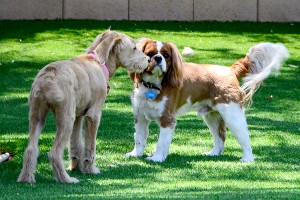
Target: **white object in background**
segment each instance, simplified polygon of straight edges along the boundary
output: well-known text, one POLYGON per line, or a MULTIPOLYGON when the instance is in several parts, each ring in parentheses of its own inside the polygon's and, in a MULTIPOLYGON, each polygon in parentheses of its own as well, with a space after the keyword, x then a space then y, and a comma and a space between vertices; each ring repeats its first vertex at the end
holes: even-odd
POLYGON ((194 50, 193 50, 189 47, 184 47, 182 54, 184 56, 192 57, 194 54, 194 50))
POLYGON ((6 161, 9 157, 9 153, 5 153, 5 154, 0 155, 0 163, 6 161))

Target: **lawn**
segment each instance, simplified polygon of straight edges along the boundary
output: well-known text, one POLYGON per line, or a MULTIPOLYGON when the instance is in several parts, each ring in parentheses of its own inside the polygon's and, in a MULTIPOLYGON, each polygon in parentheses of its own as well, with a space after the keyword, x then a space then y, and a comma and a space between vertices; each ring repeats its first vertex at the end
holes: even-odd
MULTIPOLYGON (((42 21, 0 21, 0 153, 7 151, 13 154, 13 159, 0 164, 0 199, 115 199, 159 199, 163 198, 178 199, 295 199, 300 198, 300 23, 253 23, 181 22, 75 21, 42 21), (207 157, 202 154, 212 149, 212 138, 203 121, 198 119, 194 112, 179 118, 168 158, 164 163, 147 162, 144 158, 126 158, 125 153, 131 151, 134 145, 133 136, 133 116, 130 99, 132 83, 124 69, 120 70, 110 82, 111 89, 105 104, 97 139, 97 164, 101 171, 100 175, 84 175, 77 172, 67 172, 81 181, 77 184, 62 184, 56 183, 47 155, 53 141, 55 130, 53 115, 48 116, 47 123, 39 141, 40 152, 36 175, 37 184, 21 184, 16 182, 22 166, 23 154, 28 142, 28 96, 33 79, 40 69, 48 63, 58 60, 68 59, 84 52, 95 36, 110 27, 114 30, 120 31, 135 38, 147 37, 158 40, 174 42, 181 52, 186 45, 196 50, 195 56, 184 60, 191 62, 230 65, 245 54, 251 46, 264 41, 285 43, 292 56, 284 65, 279 76, 267 79, 255 95, 252 106, 246 112, 251 137, 251 141, 256 161, 252 163, 240 163, 239 160, 242 155, 241 147, 228 131, 224 154, 219 157, 207 157)), ((146 153, 150 155, 154 151, 158 136, 158 127, 153 123, 150 127, 150 134, 146 153)), ((67 150, 65 156, 65 165, 68 166, 67 150)))

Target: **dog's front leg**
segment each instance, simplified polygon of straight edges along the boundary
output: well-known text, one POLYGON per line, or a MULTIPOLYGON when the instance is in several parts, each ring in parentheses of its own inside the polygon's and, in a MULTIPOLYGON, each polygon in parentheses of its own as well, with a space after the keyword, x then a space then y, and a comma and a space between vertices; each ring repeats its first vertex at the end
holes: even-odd
POLYGON ((126 154, 126 156, 131 157, 139 157, 143 155, 143 152, 146 146, 147 139, 149 134, 149 127, 150 121, 146 119, 145 118, 143 115, 139 115, 141 116, 135 118, 135 132, 134 136, 135 144, 134 149, 130 152, 126 154))
POLYGON ((171 145, 172 137, 174 132, 175 126, 174 128, 170 127, 165 127, 167 128, 160 127, 160 133, 156 150, 153 156, 149 157, 147 157, 147 161, 148 160, 156 162, 162 162, 165 160, 169 153, 170 143, 171 145))
POLYGON ((83 161, 83 167, 82 171, 83 173, 92 174, 96 174, 100 173, 100 170, 95 166, 96 152, 96 139, 98 128, 100 121, 100 119, 101 113, 100 116, 91 118, 92 117, 87 117, 86 121, 85 134, 85 149, 83 161))

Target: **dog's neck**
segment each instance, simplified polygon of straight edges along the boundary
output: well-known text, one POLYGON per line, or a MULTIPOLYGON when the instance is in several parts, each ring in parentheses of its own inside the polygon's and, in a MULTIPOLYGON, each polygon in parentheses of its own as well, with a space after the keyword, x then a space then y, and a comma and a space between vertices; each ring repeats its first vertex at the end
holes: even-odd
POLYGON ((162 86, 162 84, 163 76, 160 76, 156 74, 145 72, 143 73, 142 74, 142 78, 141 82, 143 83, 146 88, 147 86, 145 85, 151 86, 151 88, 156 89, 157 89, 157 88, 161 90, 162 86))
POLYGON ((102 62, 102 63, 98 60, 95 53, 91 52, 92 53, 88 53, 87 55, 93 58, 104 68, 106 75, 108 79, 108 80, 114 75, 116 71, 120 66, 121 65, 120 63, 116 61, 115 56, 109 56, 107 61, 106 62, 102 62))
MULTIPOLYGON (((104 68, 107 78, 109 79, 110 78, 110 74, 106 64, 106 62, 101 63, 98 61, 97 62, 104 68)), ((97 60, 96 58, 96 54, 92 52, 87 54, 88 56, 94 58, 92 59, 97 60)))

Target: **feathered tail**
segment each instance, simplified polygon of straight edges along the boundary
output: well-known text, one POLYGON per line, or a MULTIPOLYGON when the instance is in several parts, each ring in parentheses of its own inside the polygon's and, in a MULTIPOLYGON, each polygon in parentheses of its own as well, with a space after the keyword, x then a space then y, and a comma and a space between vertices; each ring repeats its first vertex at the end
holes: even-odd
POLYGON ((279 43, 273 44, 275 43, 261 43, 252 47, 251 47, 245 58, 238 61, 231 66, 235 71, 238 78, 243 77, 243 84, 241 88, 246 94, 245 101, 251 104, 252 100, 252 97, 256 91, 260 86, 265 79, 272 73, 278 75, 283 62, 283 61, 289 57, 289 53, 287 49, 283 44, 279 43))

